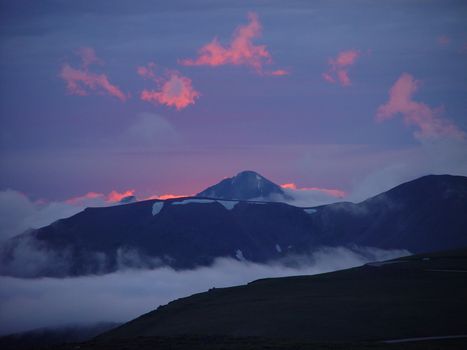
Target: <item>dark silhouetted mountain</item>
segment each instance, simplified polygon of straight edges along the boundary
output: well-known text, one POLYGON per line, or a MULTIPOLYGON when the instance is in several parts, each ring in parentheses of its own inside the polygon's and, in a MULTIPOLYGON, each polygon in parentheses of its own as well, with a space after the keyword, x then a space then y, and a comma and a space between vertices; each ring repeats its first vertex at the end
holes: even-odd
POLYGON ((467 327, 467 277, 467 249, 448 252, 407 257, 319 275, 276 278, 258 280, 242 286, 215 289, 176 300, 106 333, 97 338, 101 342, 123 339, 134 339, 138 337, 195 335, 206 336, 257 337, 339 342, 346 341, 368 341, 451 335, 465 335, 467 327))
POLYGON ((196 197, 204 197, 222 199, 250 200, 260 198, 264 200, 275 196, 275 199, 284 200, 291 199, 282 189, 282 188, 254 171, 243 171, 231 178, 227 178, 197 194, 196 197))
POLYGON ((320 246, 369 246, 387 249, 405 249, 417 253, 467 246, 467 177, 432 174, 403 184, 358 204, 343 202, 311 208, 300 208, 282 203, 271 203, 252 201, 218 200, 206 198, 182 198, 163 201, 151 200, 122 205, 99 208, 89 208, 69 218, 59 220, 50 225, 12 238, 0 248, 0 274, 29 277, 44 276, 70 276, 108 273, 123 267, 148 268, 166 265, 179 269, 210 265, 219 256, 262 263, 281 258, 289 254, 306 254, 320 246))

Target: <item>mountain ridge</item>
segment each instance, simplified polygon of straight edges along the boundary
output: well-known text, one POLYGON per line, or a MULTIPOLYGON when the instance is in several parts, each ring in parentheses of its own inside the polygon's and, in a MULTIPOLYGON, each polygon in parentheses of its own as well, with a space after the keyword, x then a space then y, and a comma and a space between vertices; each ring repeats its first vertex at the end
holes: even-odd
POLYGON ((150 200, 109 207, 89 208, 69 218, 59 220, 48 226, 14 237, 0 247, 0 274, 27 277, 49 276, 60 277, 108 273, 123 268, 153 268, 161 266, 169 266, 176 269, 188 269, 212 264, 216 258, 244 259, 258 263, 265 263, 282 258, 290 254, 305 255, 314 249, 324 246, 367 246, 383 249, 405 249, 417 253, 467 246, 467 177, 446 175, 431 175, 402 184, 359 203, 341 202, 314 207, 302 208, 279 202, 246 201, 192 197, 164 200, 150 200), (37 262, 25 264, 20 260, 25 251, 30 253, 28 259, 37 255, 37 262))

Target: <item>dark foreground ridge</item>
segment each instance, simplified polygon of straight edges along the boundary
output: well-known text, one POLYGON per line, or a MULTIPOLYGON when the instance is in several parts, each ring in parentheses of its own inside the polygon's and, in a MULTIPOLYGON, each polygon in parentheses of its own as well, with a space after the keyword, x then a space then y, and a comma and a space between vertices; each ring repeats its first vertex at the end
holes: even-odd
POLYGON ((258 280, 243 286, 215 289, 174 301, 98 337, 98 341, 112 341, 137 337, 194 335, 203 336, 254 337, 286 339, 303 339, 316 342, 346 342, 377 341, 422 337, 467 335, 467 247, 466 249, 442 253, 413 256, 380 263, 369 264, 356 268, 318 275, 266 279, 258 280))
POLYGON ((224 349, 234 350, 273 349, 308 350, 335 349, 405 349, 409 350, 462 349, 467 347, 467 299, 467 248, 461 250, 412 256, 381 263, 372 263, 356 268, 312 276, 303 276, 257 280, 247 285, 229 288, 216 289, 174 301, 125 324, 84 343, 59 345, 51 348, 56 350, 81 349, 113 349, 205 350, 224 349))
POLYGON ((454 350, 465 349, 467 344, 467 340, 463 339, 437 340, 422 341, 414 343, 408 343, 388 344, 377 342, 317 342, 302 340, 278 339, 254 337, 223 337, 219 336, 205 337, 182 336, 178 337, 142 337, 104 342, 94 341, 78 344, 65 344, 61 346, 52 347, 46 349, 55 350, 92 350, 96 349, 103 350, 442 350, 454 350))

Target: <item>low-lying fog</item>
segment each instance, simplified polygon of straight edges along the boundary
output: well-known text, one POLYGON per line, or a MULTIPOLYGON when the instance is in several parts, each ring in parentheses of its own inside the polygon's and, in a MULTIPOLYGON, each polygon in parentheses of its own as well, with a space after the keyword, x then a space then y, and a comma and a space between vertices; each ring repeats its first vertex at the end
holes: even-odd
POLYGON ((86 324, 109 321, 116 322, 125 322, 172 300, 216 287, 224 287, 247 283, 259 278, 322 273, 361 265, 370 261, 390 259, 410 254, 405 250, 386 250, 357 247, 349 248, 336 247, 319 249, 307 256, 296 256, 268 264, 258 264, 227 258, 218 259, 211 267, 201 267, 193 270, 177 271, 170 268, 159 268, 152 270, 122 270, 108 275, 71 278, 49 278, 27 279, 7 277, 0 277, 0 335, 43 327, 54 327, 72 324, 86 324))

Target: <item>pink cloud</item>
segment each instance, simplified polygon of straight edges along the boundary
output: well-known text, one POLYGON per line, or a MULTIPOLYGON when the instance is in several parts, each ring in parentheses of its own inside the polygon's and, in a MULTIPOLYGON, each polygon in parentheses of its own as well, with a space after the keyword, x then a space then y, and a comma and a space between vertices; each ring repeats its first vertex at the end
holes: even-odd
POLYGON ((132 189, 128 190, 127 190, 120 193, 120 192, 114 190, 110 192, 107 196, 106 201, 112 203, 121 201, 123 198, 136 195, 135 194, 135 190, 132 189))
POLYGON ((178 71, 167 70, 165 76, 159 77, 154 73, 155 64, 151 62, 145 67, 137 67, 137 73, 144 78, 153 80, 157 84, 158 90, 143 90, 140 95, 141 100, 154 103, 155 104, 161 104, 170 107, 174 107, 178 110, 185 108, 190 104, 194 104, 196 99, 200 96, 200 93, 194 89, 191 79, 183 76, 178 71))
POLYGON ((192 195, 172 194, 164 194, 162 195, 155 195, 145 198, 145 200, 154 199, 164 200, 171 199, 182 198, 194 196, 192 195))
POLYGON ((103 62, 95 55, 93 48, 82 48, 77 51, 77 55, 81 57, 81 69, 72 68, 68 63, 63 64, 59 75, 67 84, 67 89, 70 94, 83 96, 88 95, 90 91, 95 91, 99 93, 106 93, 112 96, 116 97, 122 101, 126 101, 127 97, 118 87, 110 82, 105 74, 97 74, 89 71, 89 67, 90 65, 103 62))
POLYGON ((445 35, 441 35, 437 37, 437 43, 441 46, 446 46, 450 44, 451 42, 451 38, 445 35))
POLYGON ((360 52, 356 50, 347 50, 339 53, 336 58, 330 58, 328 61, 329 67, 328 71, 324 72, 322 75, 323 79, 331 83, 335 83, 337 81, 343 86, 347 86, 351 85, 351 81, 349 77, 348 72, 349 67, 353 65, 356 61, 360 55, 360 52))
POLYGON ((143 66, 137 67, 137 74, 146 79, 151 79, 155 80, 156 78, 156 76, 154 72, 156 65, 154 62, 151 62, 146 65, 148 66, 143 66))
POLYGON ((412 100, 413 94, 419 89, 420 82, 414 79, 412 75, 404 73, 398 79, 389 91, 389 100, 383 105, 379 106, 376 116, 376 120, 380 122, 394 118, 396 115, 401 114, 406 125, 415 125, 419 130, 414 133, 416 138, 421 139, 444 137, 451 137, 459 139, 463 139, 465 136, 464 132, 448 120, 442 117, 442 108, 438 108, 434 109, 423 103, 412 100))
POLYGON ((271 63, 271 55, 268 51, 265 45, 257 45, 253 44, 253 39, 260 37, 262 28, 257 15, 251 11, 248 15, 249 23, 245 25, 241 25, 235 30, 230 43, 226 46, 221 45, 216 37, 209 43, 205 45, 198 50, 198 57, 194 59, 185 59, 180 61, 181 65, 192 66, 198 66, 205 65, 210 66, 233 65, 243 65, 250 66, 261 74, 264 63, 271 63))
POLYGON ((270 75, 277 76, 284 76, 289 74, 289 71, 288 71, 284 69, 277 69, 279 70, 275 70, 270 73, 270 75))
POLYGON ((115 203, 120 201, 126 197, 135 195, 135 190, 131 189, 130 190, 126 190, 122 192, 119 192, 115 190, 111 191, 110 193, 106 195, 103 193, 93 192, 89 192, 84 195, 70 198, 64 202, 71 205, 82 205, 87 203, 91 200, 99 200, 104 203, 115 203))
POLYGON ((103 61, 97 57, 93 48, 87 47, 82 47, 76 50, 76 54, 80 57, 82 62, 82 66, 85 68, 93 64, 103 64, 103 61))
POLYGON ((70 198, 66 200, 65 199, 65 203, 72 205, 78 205, 83 203, 91 199, 102 199, 105 197, 104 194, 95 192, 89 192, 84 195, 70 198))
POLYGON ((298 188, 296 184, 294 183, 286 183, 281 185, 282 188, 299 191, 314 191, 321 192, 333 197, 338 198, 343 198, 348 194, 344 191, 339 189, 331 189, 315 187, 306 187, 298 188))

